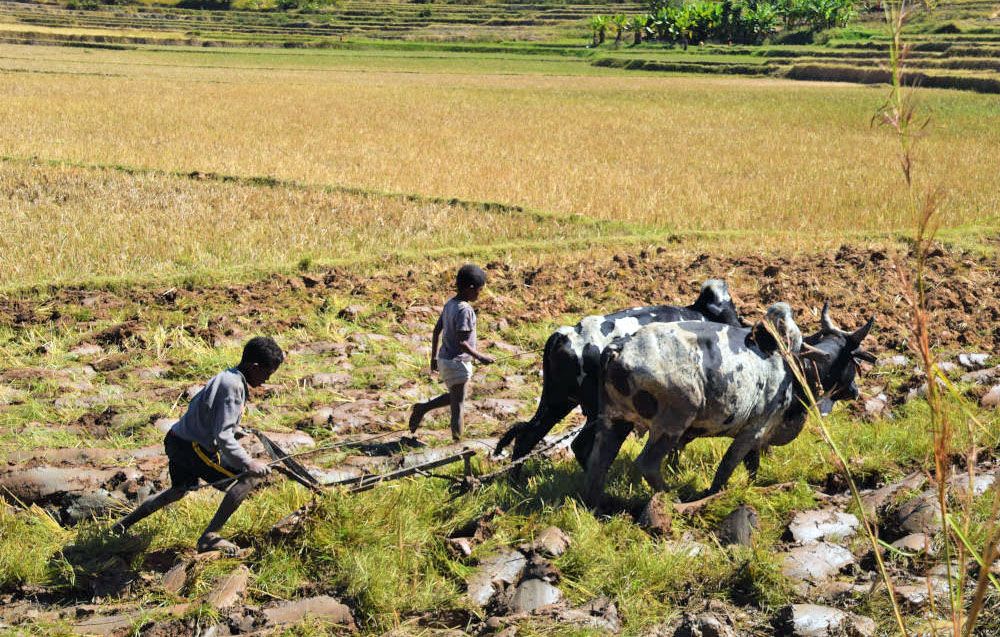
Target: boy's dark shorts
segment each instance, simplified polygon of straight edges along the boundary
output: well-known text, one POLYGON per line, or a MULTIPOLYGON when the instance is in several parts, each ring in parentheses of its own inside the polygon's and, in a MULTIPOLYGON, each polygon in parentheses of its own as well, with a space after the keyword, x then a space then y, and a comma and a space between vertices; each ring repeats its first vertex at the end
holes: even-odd
MULTIPOLYGON (((212 483, 234 477, 240 472, 224 465, 218 452, 209 452, 197 443, 185 440, 176 435, 172 432, 168 432, 164 440, 164 446, 169 462, 168 467, 172 488, 189 489, 196 486, 199 478, 208 483, 212 483)), ((217 489, 224 490, 230 486, 231 480, 215 486, 217 489)))

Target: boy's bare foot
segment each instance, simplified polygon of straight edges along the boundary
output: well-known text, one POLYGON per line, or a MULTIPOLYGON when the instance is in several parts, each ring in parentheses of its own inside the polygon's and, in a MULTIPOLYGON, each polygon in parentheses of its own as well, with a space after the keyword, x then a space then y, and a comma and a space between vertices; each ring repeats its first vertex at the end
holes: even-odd
POLYGON ((219 551, 230 556, 234 556, 240 552, 240 548, 236 545, 215 533, 206 533, 198 540, 197 549, 198 553, 203 553, 213 551, 219 551))
POLYGON ((418 403, 413 406, 409 421, 409 430, 411 434, 416 432, 419 427, 423 417, 425 415, 425 411, 421 403, 418 403))

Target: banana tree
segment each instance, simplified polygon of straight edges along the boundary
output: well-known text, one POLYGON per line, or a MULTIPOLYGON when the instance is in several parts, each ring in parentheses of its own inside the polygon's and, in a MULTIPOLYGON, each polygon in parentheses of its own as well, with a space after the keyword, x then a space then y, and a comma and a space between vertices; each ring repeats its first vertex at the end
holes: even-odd
POLYGON ((633 16, 630 27, 633 32, 633 44, 636 45, 642 44, 644 36, 647 30, 649 17, 643 15, 633 16))
POLYGON ((616 47, 620 46, 623 35, 628 26, 628 17, 624 14, 617 14, 611 17, 610 23, 615 28, 615 39, 614 43, 616 47))
POLYGON ((593 45, 597 46, 604 43, 606 38, 606 33, 609 22, 608 16, 593 16, 590 20, 590 26, 592 30, 593 40, 593 45))

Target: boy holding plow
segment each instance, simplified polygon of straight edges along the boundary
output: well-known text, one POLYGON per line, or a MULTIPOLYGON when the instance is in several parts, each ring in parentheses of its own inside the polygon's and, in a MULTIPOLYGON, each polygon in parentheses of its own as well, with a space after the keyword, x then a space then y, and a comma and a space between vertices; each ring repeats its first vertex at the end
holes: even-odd
POLYGON ((197 486, 199 478, 226 493, 215 515, 198 541, 198 552, 217 550, 233 554, 240 549, 217 534, 253 489, 271 472, 268 464, 250 457, 236 438, 250 387, 258 387, 267 381, 284 360, 284 354, 273 339, 265 337, 255 337, 245 344, 240 364, 213 377, 192 400, 185 413, 166 435, 164 444, 169 463, 170 487, 139 505, 133 512, 114 525, 113 531, 121 535, 139 521, 182 498, 197 486))

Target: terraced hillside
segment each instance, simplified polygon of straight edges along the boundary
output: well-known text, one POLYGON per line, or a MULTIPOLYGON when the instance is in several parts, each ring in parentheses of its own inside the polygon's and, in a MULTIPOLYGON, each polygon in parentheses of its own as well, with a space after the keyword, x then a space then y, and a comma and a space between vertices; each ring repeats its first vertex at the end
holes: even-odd
MULTIPOLYGON (((865 13, 853 27, 821 33, 822 44, 777 44, 765 46, 738 46, 704 43, 685 50, 656 43, 633 45, 590 47, 588 17, 616 13, 639 15, 645 10, 641 3, 516 4, 512 3, 467 4, 394 2, 389 0, 347 0, 325 11, 313 13, 237 10, 204 10, 155 5, 107 6, 88 10, 71 8, 71 4, 35 2, 6 2, 0 5, 0 43, 45 44, 99 47, 176 46, 254 46, 290 48, 371 47, 412 51, 418 48, 442 52, 502 53, 506 55, 557 56, 599 66, 658 72, 785 76, 792 79, 876 84, 889 78, 883 66, 888 42, 878 11, 865 13)), ((1000 94, 1000 4, 989 0, 956 0, 929 10, 919 10, 910 17, 907 38, 912 45, 908 63, 910 77, 925 87, 958 89, 1000 94)))
POLYGON ((598 12, 640 12, 641 3, 589 4, 426 4, 373 0, 348 0, 320 13, 297 14, 279 12, 231 10, 223 11, 154 6, 112 6, 94 10, 72 9, 63 4, 26 2, 4 3, 0 8, 0 21, 19 27, 8 32, 7 39, 18 37, 44 41, 59 41, 69 39, 60 29, 70 29, 91 35, 89 40, 127 43, 158 42, 164 38, 192 43, 290 45, 322 44, 326 40, 346 37, 501 40, 506 39, 543 39, 584 33, 584 20, 598 12))

